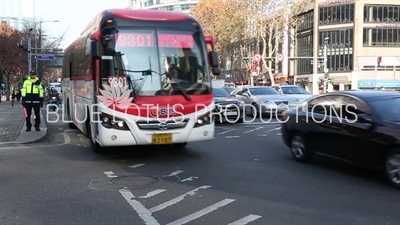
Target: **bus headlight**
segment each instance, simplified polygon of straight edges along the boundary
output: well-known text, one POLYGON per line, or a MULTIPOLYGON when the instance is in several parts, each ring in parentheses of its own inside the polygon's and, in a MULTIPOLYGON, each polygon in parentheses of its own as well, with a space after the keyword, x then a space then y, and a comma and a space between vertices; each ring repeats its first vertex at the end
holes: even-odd
POLYGON ((203 115, 198 117, 196 122, 194 126, 195 127, 202 127, 200 126, 211 124, 211 112, 207 112, 209 113, 203 114, 203 115))
POLYGON ((100 114, 100 119, 102 126, 108 129, 126 130, 130 130, 129 129, 125 121, 119 118, 117 118, 114 116, 113 116, 103 113, 100 114))

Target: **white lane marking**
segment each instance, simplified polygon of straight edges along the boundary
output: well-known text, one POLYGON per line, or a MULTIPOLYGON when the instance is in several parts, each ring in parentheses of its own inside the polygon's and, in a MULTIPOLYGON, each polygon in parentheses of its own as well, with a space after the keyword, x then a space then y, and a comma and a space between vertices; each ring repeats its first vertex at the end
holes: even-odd
POLYGON ((63 128, 59 128, 60 131, 64 129, 63 128))
POLYGON ((144 164, 136 164, 134 165, 128 167, 130 168, 136 168, 146 165, 144 164))
POLYGON ((139 217, 143 220, 146 225, 160 225, 160 223, 153 217, 151 212, 143 206, 143 204, 136 200, 135 199, 134 201, 135 197, 130 191, 125 188, 118 191, 121 193, 121 194, 132 208, 136 211, 139 217))
POLYGON ((216 135, 220 135, 228 133, 234 130, 232 128, 231 130, 227 130, 219 133, 216 135))
POLYGON ((193 176, 186 178, 180 181, 181 182, 192 181, 199 178, 200 177, 196 177, 193 176))
POLYGON ((64 132, 82 132, 79 130, 64 130, 64 132))
POLYGON ((80 137, 84 137, 84 135, 83 134, 79 134, 76 136, 80 137))
POLYGON ((225 136, 225 138, 229 139, 234 138, 239 138, 241 136, 225 136))
POLYGON ((107 171, 103 173, 105 174, 105 175, 110 178, 115 178, 119 176, 115 175, 112 171, 107 171))
POLYGON ((274 131, 282 129, 280 128, 282 127, 278 127, 267 131, 264 132, 267 133, 274 131))
POLYGON ((244 134, 256 131, 261 129, 265 127, 259 127, 257 128, 243 132, 244 134))
POLYGON ((258 134, 258 136, 267 136, 267 134, 258 134))
POLYGON ((178 170, 176 171, 175 171, 168 175, 163 175, 163 177, 170 177, 175 176, 185 171, 181 170, 178 170))
POLYGON ((283 134, 279 133, 277 135, 281 136, 283 134))
POLYGON ((202 186, 200 187, 195 189, 177 197, 161 204, 150 209, 149 210, 154 213, 155 212, 162 210, 168 207, 180 202, 180 201, 184 200, 185 197, 190 196, 194 196, 198 191, 202 189, 207 189, 212 187, 210 186, 202 186))
POLYGON ((167 224, 168 225, 182 225, 187 223, 191 221, 201 217, 218 209, 231 203, 235 201, 234 199, 226 199, 212 205, 205 208, 201 210, 189 215, 172 222, 167 224))
POLYGON ((167 190, 163 189, 158 189, 153 191, 152 191, 148 193, 144 196, 140 196, 139 198, 149 198, 161 193, 165 192, 167 190))
POLYGON ((229 224, 227 225, 245 225, 262 217, 263 216, 254 215, 250 215, 248 216, 247 216, 243 218, 229 224))

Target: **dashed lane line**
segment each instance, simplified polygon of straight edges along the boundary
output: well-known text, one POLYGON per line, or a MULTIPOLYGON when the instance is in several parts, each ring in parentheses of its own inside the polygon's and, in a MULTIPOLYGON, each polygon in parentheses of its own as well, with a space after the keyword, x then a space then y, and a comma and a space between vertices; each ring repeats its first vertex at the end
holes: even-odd
POLYGON ((225 136, 226 140, 227 139, 239 138, 241 136, 225 136))
POLYGON ((130 168, 136 168, 146 165, 144 164, 136 164, 134 165, 128 167, 130 168))
POLYGON ((228 130, 222 132, 216 134, 219 135, 220 135, 228 133, 234 130, 232 129, 228 130))
POLYGON ((243 134, 244 134, 256 131, 264 128, 265 127, 260 127, 253 129, 243 132, 243 134))

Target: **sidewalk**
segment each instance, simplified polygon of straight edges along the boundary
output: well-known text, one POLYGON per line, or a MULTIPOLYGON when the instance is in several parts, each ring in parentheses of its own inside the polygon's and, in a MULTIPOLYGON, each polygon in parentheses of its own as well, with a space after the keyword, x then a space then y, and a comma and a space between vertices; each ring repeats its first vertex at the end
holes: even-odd
MULTIPOLYGON (((23 108, 20 102, 14 102, 14 107, 11 106, 11 101, 5 101, 4 96, 0 105, 0 143, 17 143, 21 144, 34 142, 39 140, 45 137, 47 133, 47 127, 44 118, 42 110, 41 111, 41 125, 40 127, 41 131, 35 131, 33 128, 31 132, 26 132, 25 119, 23 108)), ((34 123, 33 116, 32 117, 32 123, 34 123)))

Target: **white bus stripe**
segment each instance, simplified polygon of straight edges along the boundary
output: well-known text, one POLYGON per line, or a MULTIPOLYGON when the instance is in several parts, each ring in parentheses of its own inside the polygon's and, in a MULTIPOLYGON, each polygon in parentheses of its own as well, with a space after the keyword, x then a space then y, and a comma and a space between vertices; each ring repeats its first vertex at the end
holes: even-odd
POLYGON ((193 196, 201 189, 206 189, 212 187, 210 186, 202 186, 200 187, 195 189, 177 197, 161 204, 150 209, 149 208, 150 212, 156 212, 162 210, 166 208, 182 201, 185 197, 189 196, 193 196))
POLYGON ((146 225, 160 225, 160 223, 153 217, 151 212, 143 206, 143 204, 136 200, 134 200, 135 196, 129 191, 130 190, 124 189, 119 190, 119 191, 132 208, 136 211, 139 217, 143 220, 146 225))
POLYGON ((263 216, 254 215, 250 215, 248 216, 247 216, 243 218, 229 224, 227 225, 245 225, 262 217, 263 216))
POLYGON ((226 199, 212 205, 205 208, 201 210, 189 215, 175 221, 167 224, 168 225, 182 225, 187 223, 191 221, 201 217, 218 209, 231 203, 235 201, 234 199, 226 199))

